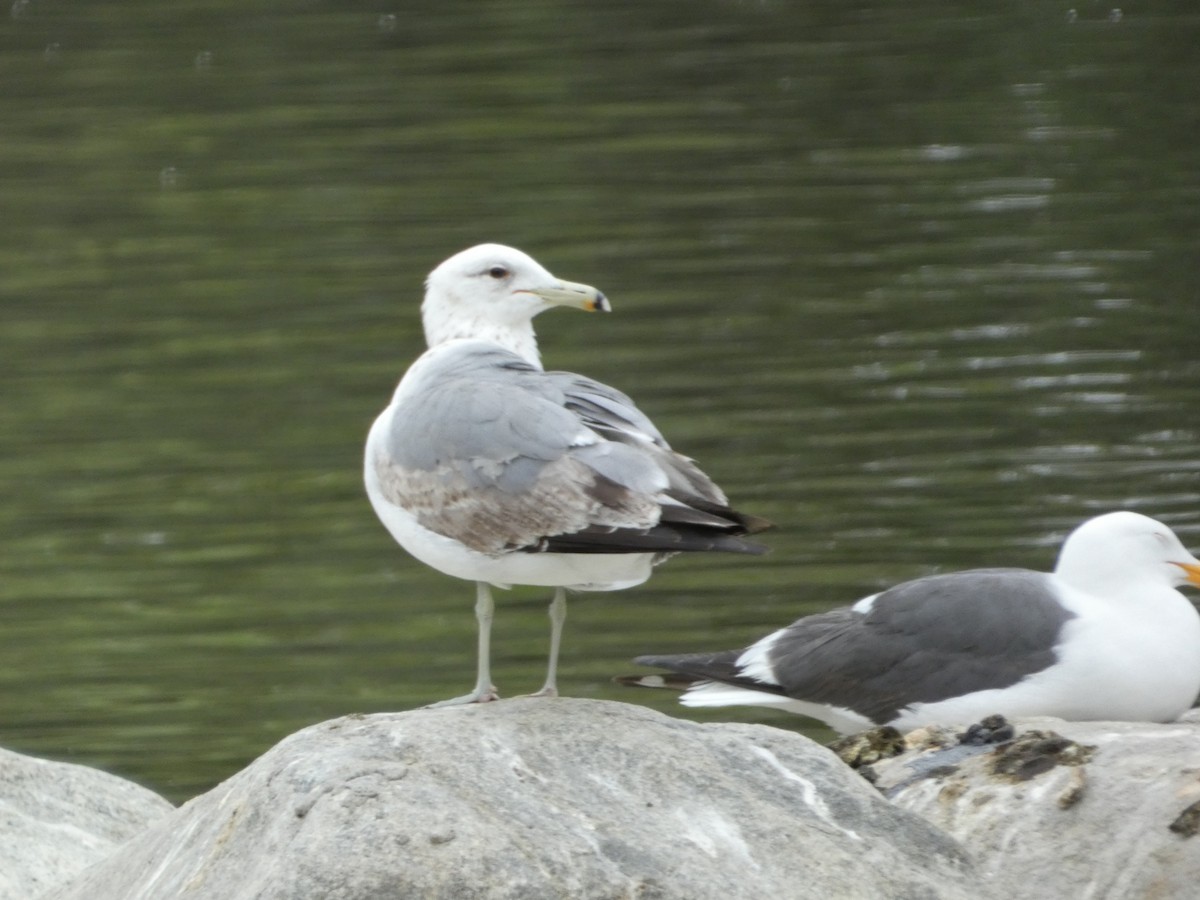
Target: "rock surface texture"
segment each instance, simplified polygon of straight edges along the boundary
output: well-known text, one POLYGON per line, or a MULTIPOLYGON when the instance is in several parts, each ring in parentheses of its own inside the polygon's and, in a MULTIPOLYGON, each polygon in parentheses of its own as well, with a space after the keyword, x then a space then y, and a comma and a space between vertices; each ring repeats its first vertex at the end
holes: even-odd
POLYGON ((49 761, 0 750, 0 900, 29 900, 72 877, 92 863, 111 854, 117 846, 174 810, 166 800, 132 783, 97 770, 77 765, 49 761))
POLYGON ((232 779, 189 803, 47 898, 70 900, 311 900, 611 898, 834 898, 963 898, 989 897, 958 844, 913 814, 896 809, 830 753, 802 736, 763 726, 694 724, 630 705, 586 700, 515 699, 467 707, 345 718, 306 729, 286 739, 232 779))
POLYGON ((1179 898, 1197 896, 1200 883, 1200 712, 1193 711, 1174 724, 1071 722, 1053 719, 1019 721, 1014 740, 984 746, 961 746, 950 730, 932 729, 907 735, 908 743, 926 746, 871 765, 878 786, 898 807, 920 815, 966 845, 993 890, 1007 887, 1011 895, 1031 900, 1069 898, 1179 898))

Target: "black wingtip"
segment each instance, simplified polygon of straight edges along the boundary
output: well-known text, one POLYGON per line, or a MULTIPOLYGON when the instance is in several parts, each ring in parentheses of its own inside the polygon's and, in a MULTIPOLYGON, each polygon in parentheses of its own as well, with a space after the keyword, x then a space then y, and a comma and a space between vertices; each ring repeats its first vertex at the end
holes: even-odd
POLYGON ((768 519, 750 514, 746 514, 734 511, 734 514, 737 520, 746 530, 746 534, 756 534, 774 528, 775 524, 768 519))
POLYGON ((758 555, 765 554, 770 549, 763 545, 747 541, 737 535, 717 532, 707 528, 684 525, 676 526, 661 525, 646 529, 610 529, 595 527, 571 534, 543 538, 538 544, 520 549, 525 552, 585 553, 591 554, 711 552, 725 552, 758 555))

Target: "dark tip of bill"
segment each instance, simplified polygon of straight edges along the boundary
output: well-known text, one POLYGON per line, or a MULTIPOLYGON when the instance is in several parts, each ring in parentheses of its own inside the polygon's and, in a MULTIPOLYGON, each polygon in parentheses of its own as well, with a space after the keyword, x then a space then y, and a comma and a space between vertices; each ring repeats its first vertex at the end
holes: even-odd
POLYGON ((607 298, 604 294, 598 292, 593 302, 593 307, 595 311, 606 312, 611 312, 611 306, 607 298))

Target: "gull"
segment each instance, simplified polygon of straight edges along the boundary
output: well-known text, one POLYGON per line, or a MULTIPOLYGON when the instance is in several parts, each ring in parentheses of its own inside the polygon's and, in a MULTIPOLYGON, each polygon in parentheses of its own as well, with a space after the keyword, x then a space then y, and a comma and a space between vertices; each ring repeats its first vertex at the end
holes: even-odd
POLYGON ((475 583, 479 670, 472 692, 436 705, 453 705, 498 699, 490 674, 490 632, 494 609, 491 586, 529 585, 554 587, 547 679, 537 696, 555 696, 557 665, 568 590, 617 590, 645 582, 656 564, 678 552, 722 551, 757 554, 766 549, 743 538, 770 525, 765 520, 732 510, 723 492, 692 460, 672 450, 654 424, 622 392, 579 374, 543 370, 532 322, 535 315, 557 306, 609 312, 609 300, 594 287, 558 279, 524 252, 497 244, 484 244, 459 252, 435 268, 427 279, 422 319, 428 349, 412 364, 370 430, 365 448, 364 481, 373 509, 398 543, 411 555, 439 572, 475 583))
POLYGON ((928 725, 970 724, 995 713, 1008 717, 1051 716, 1071 720, 1172 721, 1194 704, 1200 691, 1200 614, 1176 586, 1200 584, 1200 563, 1166 525, 1141 514, 1121 510, 1084 521, 1064 542, 1053 574, 1021 569, 979 569, 914 579, 865 598, 853 605, 802 618, 743 649, 711 653, 641 656, 634 661, 676 674, 618 677, 623 684, 685 689, 680 702, 691 707, 746 705, 772 707, 818 719, 844 734, 886 724, 905 730, 928 725))

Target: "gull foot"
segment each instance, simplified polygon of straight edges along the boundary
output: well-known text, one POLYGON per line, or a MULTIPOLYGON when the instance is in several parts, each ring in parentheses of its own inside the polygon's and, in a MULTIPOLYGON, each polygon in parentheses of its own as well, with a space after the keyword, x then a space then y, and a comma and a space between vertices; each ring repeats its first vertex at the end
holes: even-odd
POLYGON ((491 686, 486 690, 477 690, 462 696, 430 704, 422 708, 429 709, 444 708, 496 701, 501 699, 495 687, 491 686))

